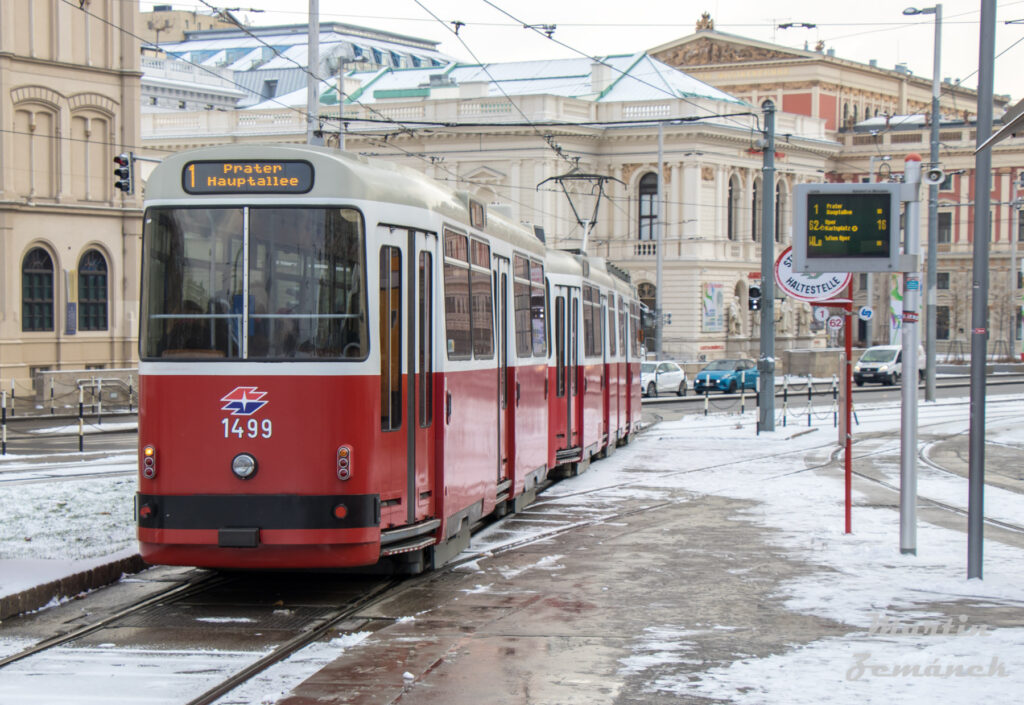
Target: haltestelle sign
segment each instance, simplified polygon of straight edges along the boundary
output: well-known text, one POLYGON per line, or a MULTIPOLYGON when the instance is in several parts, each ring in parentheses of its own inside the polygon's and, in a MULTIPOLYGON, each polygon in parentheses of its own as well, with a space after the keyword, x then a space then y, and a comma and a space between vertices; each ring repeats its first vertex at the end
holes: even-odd
POLYGON ((790 296, 799 300, 809 302, 816 302, 825 301, 838 295, 848 286, 852 278, 852 273, 801 273, 793 271, 793 254, 791 246, 780 254, 775 264, 776 285, 790 296))

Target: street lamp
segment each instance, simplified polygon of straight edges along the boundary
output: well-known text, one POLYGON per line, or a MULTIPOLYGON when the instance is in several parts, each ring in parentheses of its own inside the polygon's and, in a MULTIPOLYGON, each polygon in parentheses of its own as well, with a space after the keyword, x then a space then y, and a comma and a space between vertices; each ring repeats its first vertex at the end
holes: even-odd
MULTIPOLYGON (((937 248, 938 204, 939 184, 929 184, 928 227, 926 330, 926 369, 925 400, 935 401, 936 355, 937 248)), ((934 50, 930 136, 930 160, 933 166, 937 166, 939 161, 940 93, 940 68, 942 4, 927 8, 905 8, 903 15, 934 15, 934 50)))

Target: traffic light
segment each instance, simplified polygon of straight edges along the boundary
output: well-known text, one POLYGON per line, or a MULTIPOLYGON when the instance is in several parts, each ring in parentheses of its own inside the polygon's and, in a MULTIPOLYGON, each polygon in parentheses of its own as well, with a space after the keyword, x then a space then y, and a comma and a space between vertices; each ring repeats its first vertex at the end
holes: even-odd
POLYGON ((130 153, 122 153, 112 159, 117 166, 113 172, 117 179, 115 182, 115 188, 127 194, 133 193, 132 161, 132 157, 130 153))
POLYGON ((754 311, 761 310, 761 291, 759 286, 750 286, 748 293, 748 309, 754 311))

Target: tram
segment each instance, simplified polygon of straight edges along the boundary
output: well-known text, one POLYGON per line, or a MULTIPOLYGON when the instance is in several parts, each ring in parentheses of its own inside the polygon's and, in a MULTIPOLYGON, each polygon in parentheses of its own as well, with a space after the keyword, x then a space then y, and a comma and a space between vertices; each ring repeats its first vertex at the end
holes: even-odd
POLYGON ((278 144, 211 147, 172 155, 156 168, 148 181, 144 216, 139 346, 139 485, 135 508, 141 555, 149 563, 240 569, 285 569, 372 566, 385 562, 398 571, 413 572, 442 565, 467 545, 471 527, 484 518, 524 508, 551 472, 574 472, 625 443, 638 431, 640 416, 639 304, 626 274, 601 259, 549 249, 528 229, 510 222, 485 204, 409 169, 322 148, 278 144))

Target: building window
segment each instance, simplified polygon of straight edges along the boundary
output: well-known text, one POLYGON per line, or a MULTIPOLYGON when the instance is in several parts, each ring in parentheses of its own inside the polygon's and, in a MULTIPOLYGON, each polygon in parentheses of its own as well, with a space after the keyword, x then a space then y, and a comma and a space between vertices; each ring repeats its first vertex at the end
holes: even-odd
POLYGON ((938 212, 937 237, 937 243, 942 244, 947 244, 951 242, 952 216, 952 212, 938 212))
POLYGON ((948 290, 950 287, 950 272, 937 272, 936 277, 936 288, 939 290, 948 290))
POLYGON ((23 261, 22 272, 22 298, 23 304, 22 331, 54 331, 54 269, 51 257, 44 249, 38 247, 29 251, 23 261))
POLYGON ((950 306, 940 305, 936 307, 936 339, 948 340, 950 331, 949 323, 950 321, 950 306))
POLYGON ((94 249, 86 252, 79 262, 78 275, 78 329, 84 331, 102 331, 108 329, 108 273, 106 260, 100 252, 94 249))
POLYGON ((866 291, 868 287, 868 273, 858 273, 858 288, 862 291, 866 291))
POLYGON ((1018 242, 1024 242, 1024 211, 1018 211, 1017 215, 1018 217, 1018 231, 1017 236, 1018 242))
POLYGON ((264 99, 274 98, 277 94, 278 80, 265 80, 263 86, 261 97, 264 99))
POLYGON ((641 178, 639 184, 639 240, 653 240, 656 216, 658 183, 657 175, 653 173, 648 173, 641 178))

